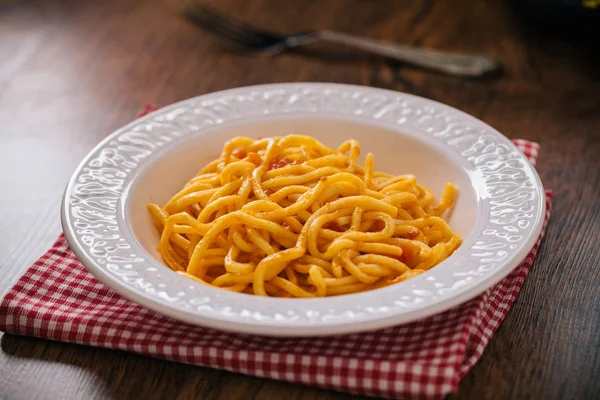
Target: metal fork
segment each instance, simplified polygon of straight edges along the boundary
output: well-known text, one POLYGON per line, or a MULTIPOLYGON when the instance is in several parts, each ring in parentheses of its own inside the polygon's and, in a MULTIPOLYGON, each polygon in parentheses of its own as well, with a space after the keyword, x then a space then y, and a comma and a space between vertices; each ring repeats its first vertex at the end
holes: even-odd
POLYGON ((366 38, 328 30, 312 31, 285 36, 257 29, 237 20, 213 8, 200 4, 194 0, 186 0, 184 4, 183 13, 192 21, 231 47, 239 51, 259 55, 272 56, 299 47, 317 42, 326 42, 344 45, 420 67, 447 74, 468 77, 478 77, 500 70, 500 63, 485 55, 466 54, 438 51, 388 43, 366 38))

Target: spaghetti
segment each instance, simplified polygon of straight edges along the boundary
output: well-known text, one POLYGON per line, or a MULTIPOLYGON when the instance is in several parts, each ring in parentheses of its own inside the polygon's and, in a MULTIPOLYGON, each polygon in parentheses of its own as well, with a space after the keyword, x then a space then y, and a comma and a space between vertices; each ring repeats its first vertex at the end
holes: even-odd
POLYGON ((227 142, 219 158, 208 164, 162 207, 156 204, 149 204, 148 209, 161 235, 158 250, 167 265, 175 271, 196 281, 235 292, 278 297, 320 297, 360 292, 404 281, 433 267, 451 255, 461 243, 461 237, 453 232, 442 217, 450 212, 456 196, 456 187, 448 183, 439 203, 435 204, 432 192, 418 183, 414 175, 395 176, 373 170, 374 156, 368 153, 364 167, 358 164, 360 146, 357 140, 347 140, 335 151, 309 136, 291 135, 283 137, 257 139, 237 137, 227 142))

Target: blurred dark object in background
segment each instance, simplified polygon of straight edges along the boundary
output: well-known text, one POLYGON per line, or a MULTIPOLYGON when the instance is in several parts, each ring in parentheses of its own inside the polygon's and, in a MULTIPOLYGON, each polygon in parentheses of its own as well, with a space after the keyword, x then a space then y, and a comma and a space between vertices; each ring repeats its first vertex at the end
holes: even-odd
POLYGON ((600 7, 600 0, 511 0, 515 11, 530 25, 546 34, 566 39, 573 42, 600 47, 600 7))

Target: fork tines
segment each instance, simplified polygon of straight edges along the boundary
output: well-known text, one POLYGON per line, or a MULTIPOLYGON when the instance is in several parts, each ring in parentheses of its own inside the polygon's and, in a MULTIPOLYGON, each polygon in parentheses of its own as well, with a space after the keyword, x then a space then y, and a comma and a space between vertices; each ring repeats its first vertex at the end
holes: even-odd
POLYGON ((271 33, 258 30, 233 18, 222 12, 193 0, 186 0, 184 4, 183 13, 194 22, 219 38, 224 39, 230 44, 248 50, 261 50, 265 48, 276 44, 285 38, 271 33))

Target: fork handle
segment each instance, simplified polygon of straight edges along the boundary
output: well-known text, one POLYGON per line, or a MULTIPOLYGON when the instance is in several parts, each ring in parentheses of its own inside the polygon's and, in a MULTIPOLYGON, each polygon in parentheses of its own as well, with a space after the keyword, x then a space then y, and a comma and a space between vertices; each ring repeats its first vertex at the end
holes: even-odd
POLYGON ((474 55, 430 50, 388 43, 333 31, 320 31, 317 39, 332 43, 341 44, 375 54, 432 70, 448 74, 469 77, 476 77, 488 74, 499 69, 500 65, 496 60, 484 55, 474 55))

